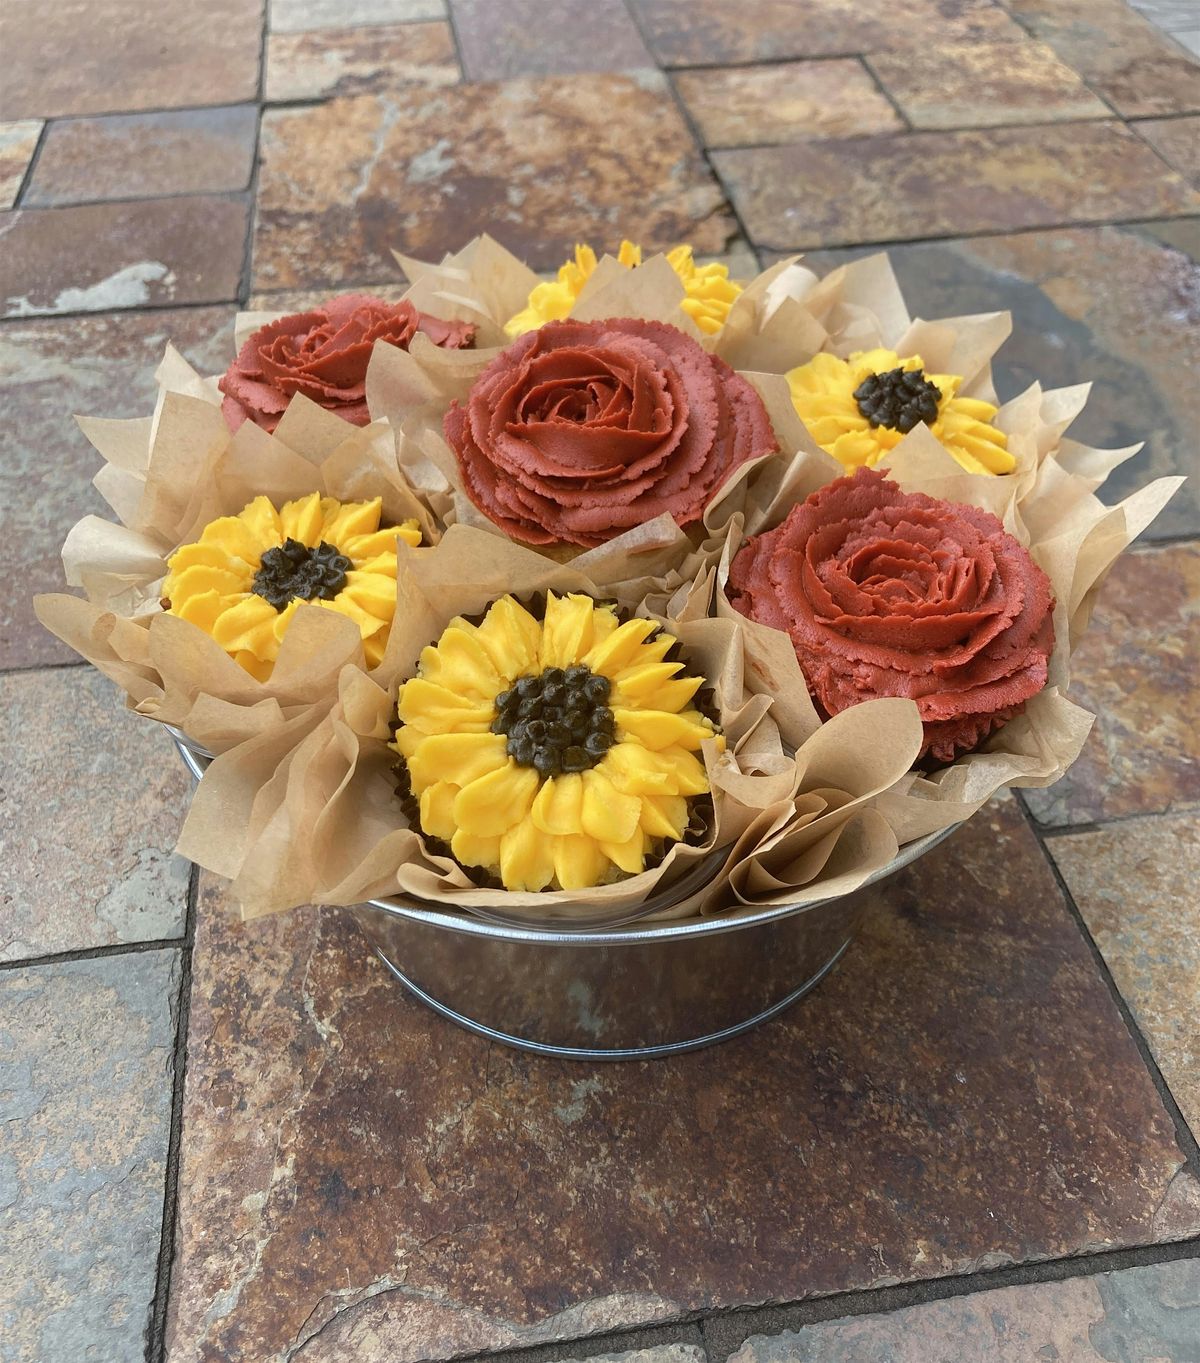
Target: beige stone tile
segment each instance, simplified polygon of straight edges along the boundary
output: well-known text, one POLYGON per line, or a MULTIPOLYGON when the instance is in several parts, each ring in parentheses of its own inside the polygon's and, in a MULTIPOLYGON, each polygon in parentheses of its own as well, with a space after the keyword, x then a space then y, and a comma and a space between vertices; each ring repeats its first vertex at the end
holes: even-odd
POLYGON ((706 146, 717 147, 790 142, 808 138, 830 138, 901 130, 905 125, 859 61, 855 59, 830 60, 677 72, 672 78, 706 146))
POLYGON ((0 123, 0 210, 10 209, 15 203, 37 146, 43 125, 42 120, 25 120, 11 123, 0 123))
POLYGON ((456 84, 460 76, 454 41, 448 24, 441 21, 384 27, 334 28, 303 32, 271 32, 267 44, 265 98, 270 103, 379 92, 405 84, 439 86, 456 84))
POLYGON ((1136 132, 1146 140, 1169 164, 1189 178, 1192 183, 1200 188, 1200 115, 1173 119, 1141 120, 1133 125, 1136 132))

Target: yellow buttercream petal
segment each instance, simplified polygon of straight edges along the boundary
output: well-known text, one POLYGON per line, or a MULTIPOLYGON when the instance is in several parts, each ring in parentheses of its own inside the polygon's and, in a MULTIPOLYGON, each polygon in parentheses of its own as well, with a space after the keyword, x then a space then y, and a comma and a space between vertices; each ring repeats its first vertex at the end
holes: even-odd
POLYGON ((400 720, 430 734, 460 732, 477 732, 488 729, 495 715, 494 704, 481 702, 477 696, 457 694, 450 689, 418 677, 405 682, 399 693, 397 710, 400 720))
POLYGON ((638 826, 641 806, 639 798, 622 793, 597 767, 583 772, 583 796, 581 804, 581 822, 584 833, 600 842, 624 843, 638 826))
POLYGON ((608 859, 627 874, 639 874, 644 868, 644 863, 647 846, 647 838, 639 826, 628 839, 620 843, 600 842, 600 848, 608 859))
POLYGON ((673 713, 655 709, 634 709, 614 708, 614 717, 618 730, 631 735, 647 748, 657 750, 676 745, 696 750, 704 740, 713 736, 713 724, 694 710, 673 713))
POLYGON ((540 660, 542 669, 553 667, 566 668, 578 662, 589 650, 592 642, 593 618, 596 608, 591 597, 573 594, 563 597, 550 592, 547 597, 542 629, 540 660))
POLYGON ((538 671, 542 629, 538 621, 509 595, 494 602, 477 631, 477 639, 489 654, 499 674, 507 681, 538 671))
POLYGON ((439 782, 444 782, 463 789, 479 778, 506 766, 508 761, 505 736, 488 733, 441 733, 422 737, 418 741, 410 736, 416 732, 406 726, 398 732, 395 746, 406 756, 411 784, 418 795, 427 788, 439 782))
POLYGON ((674 713, 684 708, 692 699, 704 680, 700 677, 686 677, 672 680, 683 667, 681 662, 657 662, 627 669, 612 689, 610 704, 613 708, 651 708, 674 713))
POLYGON ((451 840, 451 849, 454 856, 462 865, 480 867, 498 872, 501 840, 499 836, 489 837, 479 837, 459 829, 451 840))
POLYGON ((242 522, 259 548, 259 554, 265 548, 279 546, 284 538, 280 516, 268 497, 260 495, 254 498, 235 518, 242 522))
POLYGON ((507 680, 499 673, 491 656, 480 640, 474 627, 463 621, 447 628, 436 644, 421 650, 420 663, 421 673, 431 681, 464 697, 470 697, 481 702, 492 702, 497 694, 504 689, 507 680))
POLYGON ((587 889, 603 882, 610 867, 609 859, 593 839, 578 834, 557 837, 552 840, 552 852, 555 875, 560 887, 566 891, 587 889))
POLYGON ((314 547, 321 542, 325 518, 325 510, 321 495, 314 492, 306 497, 285 503, 280 509, 279 516, 283 536, 293 538, 310 547, 314 547))
POLYGON ((613 678, 624 668, 633 663, 642 644, 659 627, 652 621, 636 617, 620 624, 605 637, 593 646, 582 660, 594 672, 613 678))
POLYGON ((555 876, 554 840, 546 838, 530 820, 524 820, 508 828, 501 838, 499 863, 501 880, 507 890, 536 892, 545 889, 555 876))
POLYGON ((436 781, 421 792, 419 799, 419 808, 421 829, 426 835, 450 842, 458 829, 453 816, 453 804, 459 788, 446 781, 436 781))
POLYGON ((547 834, 560 835, 579 834, 582 830, 582 812, 583 786, 582 775, 575 773, 565 773, 545 780, 531 806, 531 817, 534 824, 547 834))
POLYGON ((685 798, 675 795, 649 795, 642 798, 640 826, 647 837, 677 841, 681 838, 688 823, 688 807, 685 798))
POLYGON ((322 507, 322 517, 321 538, 342 548, 343 552, 348 552, 344 545, 352 538, 372 535, 379 530, 382 511, 382 497, 377 497, 366 501, 342 504, 335 501, 325 502, 322 507))
POLYGON ((478 836, 499 836, 511 827, 525 820, 538 787, 539 777, 533 769, 520 767, 510 758, 504 767, 474 779, 460 791, 454 802, 454 817, 459 827, 478 836))

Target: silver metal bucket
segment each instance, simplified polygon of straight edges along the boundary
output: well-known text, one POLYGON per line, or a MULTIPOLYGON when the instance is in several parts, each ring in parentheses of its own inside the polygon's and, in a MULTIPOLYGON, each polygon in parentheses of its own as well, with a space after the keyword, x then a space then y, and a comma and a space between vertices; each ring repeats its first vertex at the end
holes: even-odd
MULTIPOLYGON (((670 1055, 720 1042, 763 1023, 801 998, 831 970, 850 944, 865 902, 864 890, 920 857, 953 831, 952 827, 910 843, 856 893, 805 905, 774 906, 733 918, 698 919, 582 930, 577 926, 518 926, 399 897, 368 902, 351 910, 385 965, 413 995, 443 1016, 487 1038, 540 1054, 583 1060, 642 1059, 670 1055)), ((171 734, 183 758, 198 780, 208 758, 175 731, 171 734)))

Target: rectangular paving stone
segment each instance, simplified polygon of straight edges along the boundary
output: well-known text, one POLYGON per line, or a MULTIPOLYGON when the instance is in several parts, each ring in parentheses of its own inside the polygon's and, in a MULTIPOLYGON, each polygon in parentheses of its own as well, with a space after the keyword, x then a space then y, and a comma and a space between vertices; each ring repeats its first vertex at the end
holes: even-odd
POLYGON ((257 130, 257 110, 252 104, 228 107, 55 121, 49 129, 23 206, 33 207, 117 199, 242 190, 249 184, 257 130))
POLYGON ((652 49, 662 65, 671 67, 809 57, 842 56, 924 46, 936 36, 939 42, 1022 41, 1024 30, 990 0, 908 0, 902 7, 889 0, 804 0, 802 7, 793 0, 687 0, 629 0, 640 19, 652 49))
POLYGON ((1071 697, 1100 716, 1078 761, 1055 786, 1023 794, 1038 821, 1054 827, 1100 821, 1126 815, 1189 809, 1200 805, 1200 691, 1196 686, 1196 660, 1200 655, 1200 546, 1186 544, 1135 551, 1119 560, 1105 584, 1087 635, 1072 661, 1071 697))
MULTIPOLYGON (((1143 452, 1117 469, 1105 485, 1104 498, 1113 502, 1158 476, 1196 473, 1196 430, 1200 428, 1200 390, 1181 376, 1200 369, 1200 274, 1200 222, 1189 219, 1130 228, 1078 228, 889 247, 888 252, 913 316, 933 318, 1009 309, 1013 316, 1013 333, 998 352, 994 374, 1002 399, 1013 397, 1036 381, 1049 388, 1092 382, 1088 404, 1071 428, 1071 436, 1098 447, 1121 448, 1145 441, 1143 452)), ((1200 534, 1200 480, 1190 477, 1146 533, 1149 539, 1200 534)), ((821 273, 879 248, 810 253, 805 262, 821 273)))
POLYGON ((616 244, 625 235, 654 248, 691 240, 699 255, 720 253, 733 229, 720 189, 700 156, 660 73, 630 75, 583 74, 430 90, 412 87, 305 108, 269 111, 264 115, 253 277, 255 291, 299 288, 396 277, 391 248, 435 260, 485 229, 536 268, 556 268, 579 240, 616 244))
POLYGON ((1200 115, 1180 118, 1139 120, 1134 126, 1136 131, 1170 164, 1185 175, 1195 185, 1200 186, 1200 115))
POLYGON ((119 689, 89 667, 0 675, 0 766, 6 797, 0 804, 0 839, 7 850, 0 867, 0 962, 118 943, 152 941, 183 936, 190 866, 172 853, 190 794, 190 781, 162 727, 127 712, 119 689))
POLYGON ((526 75, 650 68, 655 65, 623 0, 556 0, 548 6, 543 0, 450 0, 467 79, 484 81, 499 80, 526 75))
POLYGON ((4 52, 4 79, 0 86, 0 118, 49 117, 236 103, 255 99, 257 92, 262 0, 161 0, 150 8, 137 0, 69 0, 48 6, 39 0, 6 0, 0 7, 0 52, 4 52))
POLYGON ((1168 1085, 1192 1131, 1200 1133, 1200 1045, 1195 1026, 1195 1008, 1200 995, 1200 903, 1195 892, 1200 882, 1200 814, 1177 814, 1125 820, 1094 831, 1053 838, 1048 845, 1072 895, 1150 1047, 1168 1085))
POLYGON ((938 43, 906 50, 872 54, 871 67, 910 123, 918 129, 970 128, 1109 117, 1111 111, 1046 44, 1028 41, 958 45, 952 48, 938 43))
POLYGON ((233 307, 222 307, 10 322, 0 325, 0 400, 5 416, 0 425, 0 504, 4 509, 5 533, 0 538, 0 669, 77 661, 77 655, 43 629, 33 615, 31 600, 34 593, 65 590, 59 550, 70 526, 85 513, 112 515, 90 484, 102 461, 72 420, 76 413, 114 417, 146 416, 152 413, 156 390, 153 373, 170 338, 204 373, 222 373, 233 357, 233 307))
POLYGON ((307 911, 237 925, 216 881, 203 881, 194 964, 170 1359, 175 1363, 292 1355, 308 1363, 407 1363, 596 1334, 712 1309, 808 1296, 1194 1234, 1200 1227, 1200 1200, 1156 1091, 1030 829, 1008 797, 871 896, 865 928, 837 971, 797 1008, 752 1036, 669 1061, 590 1065, 533 1058, 464 1033, 407 1000, 340 911, 307 911))
POLYGON ((1200 1334, 1200 1261, 1191 1259, 1068 1279, 1064 1281, 983 1291, 883 1314, 840 1318, 769 1337, 758 1335, 747 1340, 730 1358, 728 1363, 933 1363, 933 1359, 956 1363, 1076 1363, 1193 1363, 1200 1334))
POLYGON ((269 27, 272 32, 304 32, 327 28, 355 27, 404 23, 445 18, 446 11, 445 0, 269 0, 269 27))
POLYGON ((1007 0, 1008 7, 1036 36, 1051 45, 1062 59, 1120 114, 1129 117, 1200 111, 1200 67, 1168 38, 1122 0, 1007 0))
POLYGON ((43 125, 42 120, 24 120, 10 123, 0 123, 0 210, 12 208, 20 191, 36 149, 43 125))
POLYGON ((198 196, 17 211, 10 217, 0 258, 0 317, 17 317, 232 300, 237 296, 244 254, 248 205, 245 196, 198 196))
POLYGON ((1172 32, 1171 36, 1175 42, 1192 55, 1193 59, 1200 57, 1200 28, 1184 30, 1177 30, 1172 32))
POLYGON ((1200 201, 1186 182, 1122 124, 1093 123, 860 138, 715 152, 712 157, 756 246, 782 250, 1010 230, 1136 216, 1165 217, 1197 211, 1200 201))
POLYGON ((1131 0, 1133 7, 1155 26, 1168 31, 1183 30, 1194 27, 1200 19, 1200 7, 1195 0, 1131 0))
POLYGON ((438 21, 386 27, 339 28, 302 32, 270 32, 267 41, 265 97, 268 102, 315 99, 376 92, 407 83, 438 86, 458 83, 460 74, 453 36, 447 23, 438 21))
POLYGON ((48 964, 0 972, 0 1084, 7 1119, 0 1123, 0 1150, 5 1216, 0 1219, 0 1299, 5 1303, 0 1358, 5 1363, 64 1363, 87 1359, 133 1361, 143 1358, 156 1283, 171 1109, 174 1014, 179 986, 179 953, 173 949, 48 964))
POLYGON ((838 137, 903 130, 904 124, 858 59, 814 61, 679 72, 672 78, 706 146, 717 147, 790 142, 806 138, 838 137))

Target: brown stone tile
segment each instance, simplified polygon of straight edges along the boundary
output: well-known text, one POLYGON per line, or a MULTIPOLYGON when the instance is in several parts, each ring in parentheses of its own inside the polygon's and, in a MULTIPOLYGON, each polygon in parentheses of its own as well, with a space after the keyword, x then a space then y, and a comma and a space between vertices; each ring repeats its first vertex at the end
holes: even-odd
POLYGON ((6 210, 13 206, 24 182, 29 165, 36 149, 43 125, 42 120, 26 120, 0 124, 0 210, 6 210))
POLYGON ((1062 780, 1047 790, 1025 792, 1025 798, 1041 823, 1058 826, 1094 822, 1129 814, 1154 813, 1192 808, 1200 804, 1200 691, 1196 687, 1196 660, 1200 655, 1200 545, 1179 545, 1132 552, 1118 561, 1104 587, 1087 635, 1073 660, 1070 696, 1100 716, 1080 758, 1062 780))
POLYGON ((0 1166, 4 1171, 4 1217, 0 1219, 0 1298, 6 1303, 0 1352, 6 1361, 131 1360, 143 1358, 155 1292, 172 1100, 171 1067, 180 969, 176 950, 160 950, 10 970, 0 974, 0 1033, 4 1038, 3 1082, 5 1121, 0 1124, 0 1166))
POLYGON ((1042 42, 960 44, 952 48, 938 44, 901 51, 875 53, 870 65, 909 121, 918 129, 972 128, 1107 117, 1110 109, 1086 88, 1081 79, 1042 42))
POLYGON ((636 76, 591 74, 431 90, 410 87, 384 95, 332 101, 314 108, 268 111, 264 117, 254 259, 255 290, 298 288, 395 277, 391 248, 434 259, 485 229, 537 268, 555 268, 579 239, 616 240, 625 235, 655 247, 690 239, 699 254, 719 253, 733 228, 720 191, 693 143, 660 74, 643 73, 636 76))
POLYGON ((655 67, 654 63, 623 0, 557 0, 550 6, 542 0, 450 0, 466 75, 469 80, 492 81, 521 76, 655 67))
POLYGON ((307 32, 322 29, 403 24, 418 21, 443 19, 446 14, 445 0, 268 0, 270 32, 307 32))
POLYGON ((4 226, 4 249, 0 254, 0 317, 18 317, 236 299, 244 254, 248 205, 244 196, 198 196, 16 211, 4 226))
POLYGON ((190 782, 162 728, 125 710, 120 692, 92 668, 59 669, 0 675, 0 719, 8 796, 0 805, 0 839, 7 850, 0 867, 0 960, 14 960, 121 942, 155 941, 183 935, 189 866, 172 853, 186 808, 190 782))
POLYGON ((783 143, 812 137, 825 138, 903 130, 904 124, 857 58, 677 72, 673 80, 707 147, 783 143))
POLYGON ((0 52, 4 52, 4 79, 0 86, 0 118, 45 117, 236 103, 254 99, 257 93, 262 0, 160 0, 150 9, 138 0, 88 0, 84 3, 46 5, 39 0, 6 0, 0 7, 0 52))
POLYGON ((1161 1071, 1192 1130, 1200 1132, 1200 1041, 1193 1016, 1200 993, 1200 904, 1195 891, 1200 882, 1200 814, 1178 814, 1126 820, 1095 831, 1054 838, 1047 844, 1124 997, 1149 1043, 1161 1071))
POLYGON ((668 67, 857 54, 924 46, 935 38, 941 42, 1022 41, 1024 30, 990 0, 908 0, 901 6, 890 0, 805 0, 801 8, 792 0, 741 0, 735 5, 725 0, 629 0, 641 18, 650 46, 662 64, 668 67))
POLYGON ((453 37, 447 22, 430 22, 387 27, 338 28, 296 33, 270 33, 267 42, 265 97, 268 103, 380 92, 407 83, 437 86, 456 84, 460 75, 453 37))
POLYGON ((1200 1334, 1200 1261, 1192 1259, 1038 1284, 978 1292, 883 1314, 835 1319, 771 1337, 753 1336, 730 1358, 729 1363, 927 1363, 944 1359, 959 1363, 1110 1363, 1117 1359, 1140 1363, 1193 1363, 1200 1334))
POLYGON ((714 161, 756 246, 781 250, 1066 224, 1140 215, 1165 217, 1197 211, 1200 199, 1184 180, 1121 124, 1097 123, 864 138, 715 152, 714 161))
POLYGON ((404 998, 341 912, 307 911, 237 926, 216 883, 204 883, 194 961, 171 1354, 173 1363, 275 1357, 290 1348, 307 1363, 425 1360, 585 1334, 708 1308, 801 1297, 1184 1235, 1197 1229, 1200 1205, 1152 1083, 1016 803, 1006 798, 876 893, 861 938, 826 984, 790 1014, 747 1038, 674 1060, 599 1066, 535 1059, 463 1033, 404 998))
POLYGON ((34 617, 30 601, 33 593, 64 590, 60 546, 72 523, 86 513, 110 514, 89 481, 102 462, 72 420, 74 413, 120 417, 148 415, 156 394, 153 373, 169 338, 205 373, 222 372, 233 355, 232 307, 2 323, 0 327, 0 502, 4 509, 5 533, 0 538, 0 668, 28 667, 76 660, 76 655, 43 629, 34 617))
POLYGON ((1193 184, 1200 185, 1200 115, 1175 119, 1141 120, 1135 126, 1135 130, 1169 163, 1189 178, 1193 184))
POLYGON ((257 110, 252 104, 225 108, 190 110, 55 121, 48 130, 36 170, 24 200, 26 208, 104 200, 243 190, 249 185, 257 128, 257 110))
MULTIPOLYGON (((1145 440, 1143 452, 1117 469, 1105 486, 1105 500, 1115 501, 1156 476, 1196 473, 1196 432, 1200 427, 1200 390, 1180 376, 1200 369, 1200 222, 1190 219, 1131 228, 1081 228, 892 247, 888 252, 913 314, 930 318, 1005 309, 1013 312, 1013 333, 998 353, 994 372, 1001 396, 1012 397, 1036 381, 1048 388, 1093 383, 1087 406, 1070 430, 1073 437, 1098 447, 1123 448, 1145 440)), ((1147 533, 1149 539, 1200 533, 1200 481, 1191 476, 1147 533)), ((847 252, 819 252, 805 258, 820 274, 874 247, 847 252)))
POLYGON ((1200 110, 1200 66, 1121 0, 1007 0, 1008 8, 1024 22, 1035 36, 1050 44, 1073 69, 1121 115, 1137 117, 1200 110))

